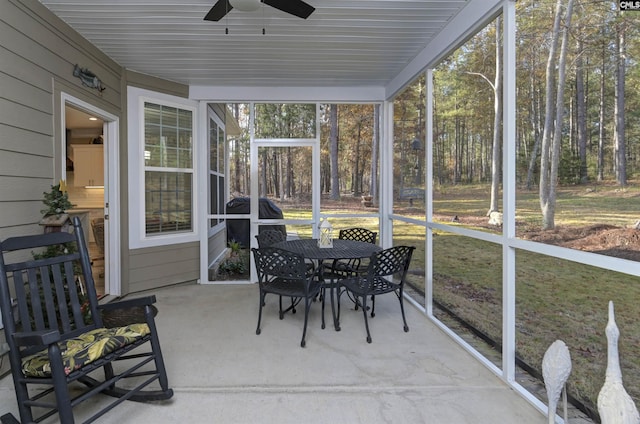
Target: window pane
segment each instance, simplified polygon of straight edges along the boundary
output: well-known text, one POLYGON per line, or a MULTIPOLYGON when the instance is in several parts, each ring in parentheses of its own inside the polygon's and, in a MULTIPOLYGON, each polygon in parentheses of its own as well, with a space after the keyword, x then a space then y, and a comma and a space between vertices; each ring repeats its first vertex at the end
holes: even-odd
POLYGON ((425 283, 425 227, 420 225, 394 220, 393 225, 393 246, 400 246, 402 245, 415 247, 410 264, 406 280, 406 292, 410 294, 418 303, 424 305, 425 283))
POLYGON ((145 176, 145 212, 146 234, 150 235, 171 232, 192 230, 192 175, 188 173, 164 172, 146 171, 145 176))
POLYGON ((191 128, 192 122, 192 116, 191 111, 183 110, 179 110, 178 115, 178 127, 181 128, 191 128))
POLYGON ((236 120, 239 125, 239 132, 231 135, 227 134, 228 139, 227 154, 229 158, 228 164, 229 168, 229 191, 232 197, 242 196, 246 196, 250 194, 250 177, 249 168, 250 164, 249 121, 249 105, 245 104, 233 104, 228 106, 231 112, 229 117, 236 120))
POLYGON ((161 139, 160 130, 160 126, 155 124, 145 123, 145 166, 161 166, 161 154, 160 137, 161 139))
POLYGON ((399 213, 412 213, 409 209, 414 207, 418 210, 424 210, 425 200, 424 131, 425 123, 424 119, 426 110, 425 101, 425 75, 421 75, 394 100, 394 156, 393 161, 394 177, 394 212, 399 213))
POLYGON ((145 103, 145 124, 152 124, 160 127, 161 121, 161 106, 156 104, 149 103, 145 103))
POLYGON ((330 194, 321 198, 322 209, 338 206, 352 212, 375 212, 378 201, 378 174, 379 164, 378 160, 379 144, 379 105, 367 104, 320 104, 321 140, 320 172, 321 178, 320 186, 321 192, 330 194), (339 196, 340 205, 336 205, 339 196))
POLYGON ((209 167, 211 171, 218 171, 218 127, 214 120, 210 118, 209 149, 210 147, 209 162, 209 167))
POLYGON ((496 104, 501 102, 501 95, 496 98, 492 82, 496 77, 495 26, 500 21, 493 21, 442 62, 433 72, 434 97, 433 166, 433 218, 435 222, 450 223, 490 232, 500 232, 502 220, 502 131, 501 126, 494 123, 496 104))
POLYGON ((315 138, 316 134, 316 104, 255 104, 255 138, 315 138))
POLYGON ((223 130, 219 128, 218 137, 218 169, 221 174, 225 174, 225 135, 223 130))
POLYGON ((467 341, 495 365, 501 367, 501 353, 499 349, 502 339, 502 250, 500 245, 446 232, 437 232, 433 238, 433 293, 434 315, 467 341))
POLYGON ((192 112, 187 110, 179 110, 175 108, 145 103, 145 165, 156 167, 183 168, 193 168, 192 152, 193 148, 192 129, 192 112))
POLYGON ((638 114, 638 85, 639 67, 636 32, 632 39, 627 32, 628 56, 615 46, 620 43, 619 37, 627 31, 620 28, 640 28, 640 14, 636 12, 620 12, 617 6, 625 2, 587 1, 575 10, 571 24, 572 30, 581 33, 576 48, 567 48, 565 96, 560 122, 554 124, 563 130, 554 135, 553 126, 547 140, 557 154, 546 153, 545 132, 545 119, 548 115, 556 117, 556 110, 545 113, 546 91, 545 70, 553 17, 543 2, 518 2, 516 16, 520 30, 516 53, 518 87, 515 101, 518 135, 514 141, 516 152, 516 176, 519 186, 516 192, 517 236, 521 238, 564 247, 639 261, 637 230, 633 228, 638 219, 638 197, 640 193, 637 179, 640 162, 638 114), (614 69, 625 66, 622 80, 614 69), (626 105, 615 106, 617 97, 626 105))
POLYGON ((258 174, 260 179, 259 186, 260 197, 266 197, 272 199, 281 208, 285 218, 296 219, 301 210, 310 210, 310 197, 312 190, 311 184, 312 178, 312 147, 260 147, 258 151, 259 169, 258 174))
MULTIPOLYGON (((219 193, 218 178, 216 175, 210 174, 210 180, 209 184, 210 190, 210 214, 216 214, 221 213, 219 209, 220 209, 219 193)), ((218 221, 214 219, 211 223, 214 225, 217 225, 218 221)))

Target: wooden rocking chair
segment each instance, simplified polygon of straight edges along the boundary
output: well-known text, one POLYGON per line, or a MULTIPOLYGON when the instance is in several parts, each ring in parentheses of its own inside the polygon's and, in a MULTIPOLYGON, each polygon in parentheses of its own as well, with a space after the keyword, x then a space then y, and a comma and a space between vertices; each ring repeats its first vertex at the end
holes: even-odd
MULTIPOLYGON (((0 305, 17 399, 20 419, 24 423, 39 422, 57 413, 62 424, 74 423, 73 407, 94 395, 102 393, 116 398, 84 422, 92 422, 125 400, 144 401, 170 399, 174 393, 169 387, 155 324, 153 306, 155 295, 99 305, 91 272, 90 258, 79 219, 75 217, 73 233, 62 232, 8 238, 0 243, 0 305), (120 309, 126 310, 133 307, 144 308, 145 321, 114 328, 106 328, 102 322, 101 311, 120 309), (127 379, 126 389, 120 383, 127 379), (105 375, 100 378, 100 368, 105 375)), ((16 423, 15 419, 10 413, 1 417, 2 423, 16 423)))

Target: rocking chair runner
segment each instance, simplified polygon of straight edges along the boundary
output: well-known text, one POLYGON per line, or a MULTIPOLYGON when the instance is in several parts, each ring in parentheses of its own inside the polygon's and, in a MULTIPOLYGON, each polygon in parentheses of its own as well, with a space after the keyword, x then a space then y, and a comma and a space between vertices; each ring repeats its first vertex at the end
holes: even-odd
MULTIPOLYGON (((10 348, 9 357, 21 422, 39 422, 57 412, 61 423, 74 423, 73 407, 92 396, 101 393, 114 396, 115 400, 90 417, 84 422, 92 422, 125 400, 143 401, 169 399, 174 392, 169 388, 151 305, 155 302, 155 296, 151 296, 99 305, 94 285, 89 256, 80 222, 76 216, 73 233, 62 232, 9 238, 0 243, 0 304, 7 342, 10 348), (115 328, 104 328, 100 311, 144 307, 145 321, 115 328), (74 385, 84 389, 81 394, 71 397, 69 385, 74 385), (32 252, 39 252, 46 247, 46 253, 32 260, 32 252), (105 378, 99 379, 96 370, 103 368, 105 378), (118 386, 124 379, 129 379, 125 389, 118 386)), ((1 417, 2 423, 16 423, 15 418, 8 414, 1 417)))

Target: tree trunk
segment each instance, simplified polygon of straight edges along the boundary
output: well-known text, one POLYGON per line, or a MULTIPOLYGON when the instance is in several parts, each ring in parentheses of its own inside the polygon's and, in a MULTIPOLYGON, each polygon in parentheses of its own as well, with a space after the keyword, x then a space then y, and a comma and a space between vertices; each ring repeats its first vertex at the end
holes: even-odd
POLYGON ((584 78, 583 51, 584 48, 582 40, 579 40, 577 48, 576 71, 576 132, 577 144, 580 167, 579 179, 581 183, 586 183, 588 179, 587 166, 587 136, 586 113, 586 100, 584 78))
POLYGON ((614 159, 617 183, 624 187, 626 184, 626 150, 624 113, 625 105, 625 88, 626 54, 625 25, 624 18, 622 18, 617 29, 616 47, 617 52, 616 57, 616 71, 614 113, 615 124, 614 127, 614 147, 615 155, 614 159))
POLYGON ((268 153, 267 149, 264 149, 262 155, 262 168, 260 177, 261 179, 260 190, 260 194, 259 192, 260 197, 266 197, 268 190, 268 180, 267 176, 268 164, 268 153))
POLYGON ((331 192, 330 196, 332 200, 340 200, 339 172, 338 165, 338 109, 337 104, 330 104, 330 158, 331 180, 331 192))
POLYGON ((493 135, 492 156, 491 179, 491 192, 490 205, 487 217, 493 212, 499 212, 498 206, 500 178, 501 151, 502 125, 502 101, 501 97, 502 89, 502 71, 501 38, 501 28, 502 22, 499 16, 496 20, 496 68, 495 81, 493 86, 494 90, 494 112, 493 135))
POLYGON ((533 183, 535 167, 538 157, 538 153, 540 150, 541 141, 540 108, 540 98, 536 94, 538 91, 534 72, 530 72, 530 101, 531 105, 530 120, 534 133, 534 143, 530 153, 529 163, 527 173, 526 186, 528 190, 531 190, 533 183))
POLYGON ((562 139, 562 127, 564 111, 564 90, 566 78, 565 74, 566 68, 566 58, 568 49, 569 35, 569 29, 571 21, 572 13, 573 0, 568 0, 565 16, 565 24, 563 28, 562 41, 558 66, 558 72, 556 96, 556 114, 551 154, 549 196, 549 206, 547 209, 547 215, 543 219, 548 226, 544 229, 553 229, 555 226, 555 215, 556 193, 558 178, 558 171, 560 159, 562 139))
POLYGON ((295 188, 293 168, 292 150, 291 147, 287 147, 286 154, 286 190, 285 188, 286 197, 290 199, 294 197, 295 193, 295 188))
POLYGON ((378 186, 377 182, 378 168, 379 132, 380 110, 380 104, 375 104, 374 107, 372 140, 371 163, 370 184, 370 194, 375 203, 377 203, 378 193, 378 186))
POLYGON ((361 141, 362 123, 358 121, 357 128, 357 133, 355 149, 354 156, 354 171, 353 169, 354 177, 354 183, 352 189, 354 197, 359 197, 361 194, 361 181, 362 177, 360 167, 360 157, 361 141))
POLYGON ((542 226, 544 230, 553 229, 555 225, 556 190, 562 131, 563 101, 565 68, 568 34, 568 28, 570 24, 573 0, 568 0, 560 54, 557 67, 558 76, 556 81, 556 55, 558 47, 558 41, 561 29, 562 0, 558 0, 556 4, 552 41, 546 68, 546 96, 545 119, 541 152, 540 183, 539 194, 542 216, 542 226), (553 92, 557 80, 557 88, 554 106, 553 97, 553 92), (555 117, 555 125, 553 121, 555 117))
MULTIPOLYGON (((604 156, 605 134, 605 95, 606 55, 606 43, 603 42, 602 47, 602 59, 600 77, 600 85, 599 114, 598 123, 599 127, 598 136, 597 171, 597 181, 604 181, 604 156)), ((604 34, 604 26, 602 31, 604 34)))

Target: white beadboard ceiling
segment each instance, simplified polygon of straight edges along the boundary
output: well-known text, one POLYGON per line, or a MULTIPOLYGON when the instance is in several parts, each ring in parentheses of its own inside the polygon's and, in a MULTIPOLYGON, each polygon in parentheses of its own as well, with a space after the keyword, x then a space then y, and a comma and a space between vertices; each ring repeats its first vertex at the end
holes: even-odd
POLYGON ((406 67, 425 47, 465 6, 486 0, 305 0, 317 10, 307 19, 297 18, 263 4, 258 11, 244 12, 235 9, 219 22, 203 21, 204 16, 217 0, 39 0, 49 9, 119 64, 131 70, 194 86, 335 87, 384 87, 406 67))

